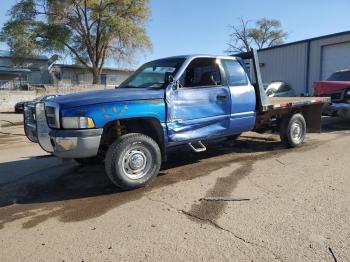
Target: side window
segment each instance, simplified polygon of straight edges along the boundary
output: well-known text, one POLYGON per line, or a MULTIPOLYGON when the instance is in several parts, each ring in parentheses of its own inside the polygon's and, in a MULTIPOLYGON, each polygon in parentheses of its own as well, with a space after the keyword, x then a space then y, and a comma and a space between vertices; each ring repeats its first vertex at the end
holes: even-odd
POLYGON ((197 87, 214 86, 221 85, 221 76, 219 67, 217 63, 216 64, 216 59, 210 58, 199 58, 192 61, 186 69, 184 73, 180 79, 180 83, 185 87, 197 87))
POLYGON ((235 60, 222 60, 222 63, 225 69, 226 75, 227 75, 227 79, 229 86, 238 86, 247 85, 248 83, 248 79, 245 71, 239 62, 235 60))

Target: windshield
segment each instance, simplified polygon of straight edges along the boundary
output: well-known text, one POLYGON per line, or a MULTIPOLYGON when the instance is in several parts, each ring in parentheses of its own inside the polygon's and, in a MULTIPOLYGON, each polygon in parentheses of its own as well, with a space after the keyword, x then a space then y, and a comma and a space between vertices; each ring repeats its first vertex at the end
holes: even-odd
POLYGON ((140 68, 129 78, 118 87, 122 88, 164 88, 169 82, 168 80, 170 75, 175 76, 178 70, 185 60, 185 58, 172 58, 168 59, 164 59, 151 62, 144 65, 140 68))
POLYGON ((333 73, 328 79, 328 81, 350 81, 350 71, 338 71, 340 72, 333 73))

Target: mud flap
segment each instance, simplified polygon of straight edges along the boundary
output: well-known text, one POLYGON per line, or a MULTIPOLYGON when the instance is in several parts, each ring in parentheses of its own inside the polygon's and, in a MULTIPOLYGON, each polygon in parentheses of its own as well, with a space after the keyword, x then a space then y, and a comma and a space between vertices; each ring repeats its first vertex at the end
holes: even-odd
POLYGON ((304 117, 306 122, 307 128, 307 132, 310 133, 321 133, 321 122, 322 114, 323 104, 315 104, 313 105, 309 105, 304 107, 302 111, 304 117))
POLYGON ((45 104, 43 103, 37 103, 35 108, 36 114, 36 126, 38 141, 43 150, 47 152, 51 153, 54 151, 50 139, 49 133, 51 130, 48 125, 47 122, 45 112, 45 104))

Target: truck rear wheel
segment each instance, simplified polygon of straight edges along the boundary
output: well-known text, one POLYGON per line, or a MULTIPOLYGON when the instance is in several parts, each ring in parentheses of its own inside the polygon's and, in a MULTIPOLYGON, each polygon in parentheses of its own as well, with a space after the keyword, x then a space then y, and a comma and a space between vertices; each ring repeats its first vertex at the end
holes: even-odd
POLYGON ((281 122, 280 129, 280 137, 282 142, 288 147, 295 147, 299 146, 304 142, 306 131, 306 123, 304 118, 302 114, 297 113, 289 117, 283 118, 281 122))
POLYGON ((105 164, 106 173, 113 183, 118 187, 125 190, 143 187, 152 181, 159 172, 161 164, 161 153, 158 144, 151 138, 145 135, 137 133, 130 133, 123 136, 114 142, 109 148, 106 155, 105 164))

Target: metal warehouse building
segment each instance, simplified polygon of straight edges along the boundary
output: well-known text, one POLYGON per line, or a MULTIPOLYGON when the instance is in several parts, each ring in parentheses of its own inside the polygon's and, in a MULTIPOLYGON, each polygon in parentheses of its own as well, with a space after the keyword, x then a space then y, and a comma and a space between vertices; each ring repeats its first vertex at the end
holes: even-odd
POLYGON ((305 94, 305 95, 312 94, 312 90, 313 82, 319 80, 326 80, 334 71, 343 69, 350 68, 350 31, 338 33, 285 44, 259 50, 259 56, 263 82, 266 83, 273 81, 284 81, 291 85, 298 95, 305 94))

